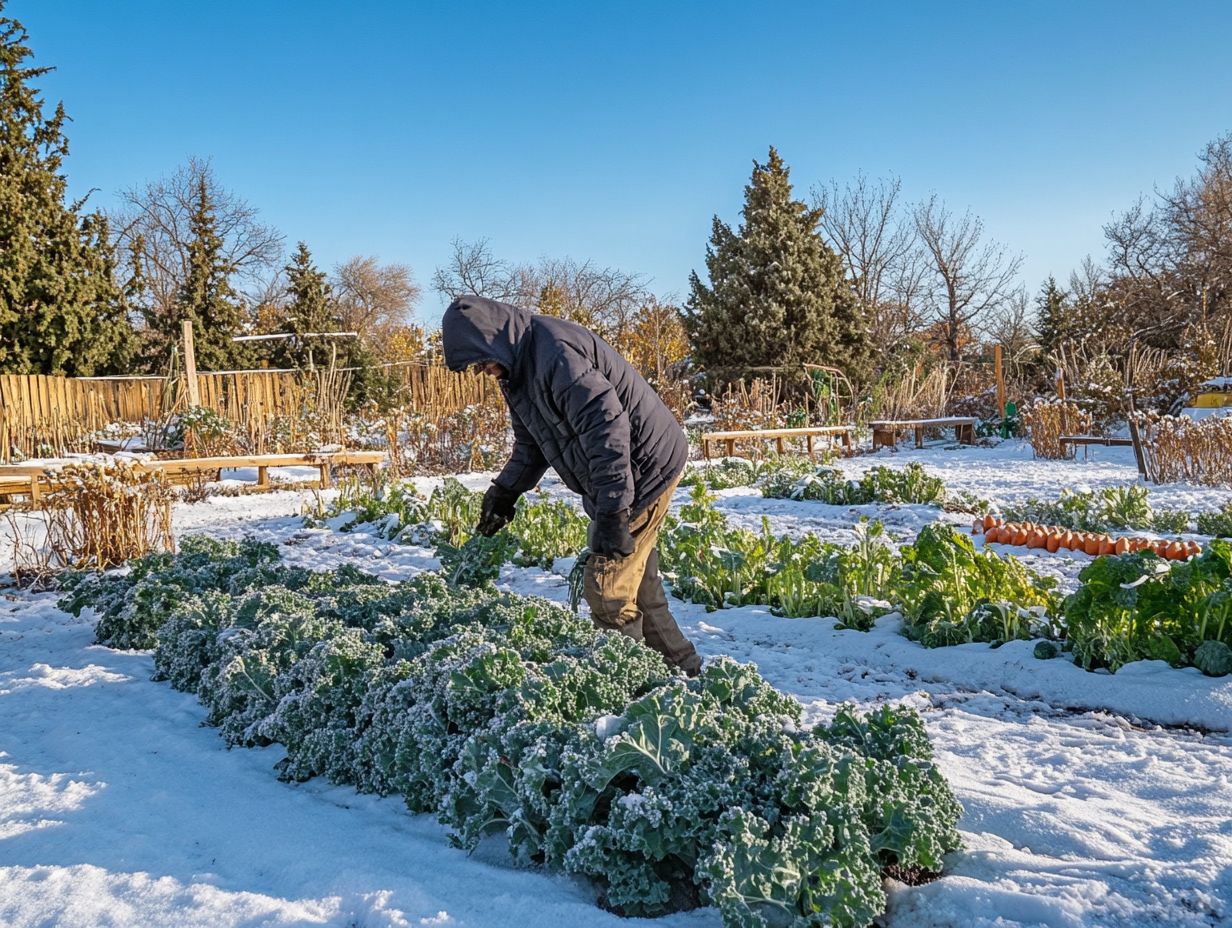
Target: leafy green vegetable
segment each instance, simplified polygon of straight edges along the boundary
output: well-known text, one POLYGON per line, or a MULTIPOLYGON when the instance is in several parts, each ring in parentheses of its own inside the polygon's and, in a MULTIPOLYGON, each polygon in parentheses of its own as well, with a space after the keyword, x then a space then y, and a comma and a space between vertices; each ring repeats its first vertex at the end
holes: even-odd
POLYGON ((507 530, 517 543, 517 549, 511 560, 518 566, 538 566, 549 571, 557 559, 577 555, 587 544, 588 519, 564 500, 553 500, 546 496, 530 503, 525 496, 519 502, 517 513, 507 530))
POLYGON ((1179 562, 1166 561, 1150 551, 1098 558, 1080 572, 1081 586, 1065 600, 1064 610, 1069 640, 1078 663, 1089 669, 1106 667, 1114 671, 1127 662, 1145 659, 1164 660, 1177 667, 1193 663, 1196 651, 1206 640, 1232 644, 1232 542, 1216 538, 1198 556, 1179 562))
MULTIPOLYGON (((190 543, 186 554, 146 563, 130 586, 183 587, 183 597, 150 600, 160 624, 155 659, 158 675, 199 696, 229 745, 284 744, 280 776, 297 780, 319 775, 369 791, 400 794, 412 811, 435 811, 461 846, 471 847, 486 834, 504 833, 515 859, 594 878, 609 906, 627 915, 655 915, 711 901, 729 925, 868 925, 885 907, 881 872, 894 866, 939 872, 944 854, 957 848, 958 805, 935 769, 924 728, 912 710, 883 708, 863 717, 845 706, 830 725, 802 731, 800 703, 772 689, 753 667, 720 657, 690 681, 672 675, 658 653, 622 635, 602 632, 556 605, 493 591, 452 587, 438 574, 390 585, 346 567, 320 575, 267 560, 264 549, 190 543)), ((128 598, 111 594, 102 621, 116 621, 128 598)), ((72 595, 89 598, 75 577, 72 595)))
POLYGON ((813 473, 800 477, 788 471, 773 474, 763 483, 762 494, 768 497, 814 500, 837 505, 861 505, 875 502, 888 503, 918 503, 941 506, 945 499, 945 484, 940 478, 930 475, 917 462, 900 469, 878 465, 869 469, 857 480, 848 480, 839 469, 831 467, 817 468, 813 473))
POLYGON ((1203 642, 1199 647, 1195 649, 1193 663, 1205 674, 1211 676, 1220 676, 1232 674, 1232 647, 1222 641, 1211 639, 1203 642))
POLYGON ((976 641, 1000 642, 1038 637, 1037 632, 1046 627, 1047 614, 1057 612, 1056 580, 1041 577, 1027 570, 1013 557, 1002 558, 989 551, 976 551, 969 536, 944 523, 933 523, 922 529, 916 541, 903 549, 903 579, 898 592, 904 615, 904 633, 930 647, 976 641))
POLYGON ((1128 529, 1169 533, 1188 532, 1191 519, 1189 512, 1154 510, 1150 504, 1148 488, 1140 483, 1122 486, 1106 487, 1090 491, 1073 491, 1063 489, 1058 500, 1054 502, 1031 498, 1021 504, 1006 508, 1002 515, 1009 522, 1032 522, 1084 531, 1104 532, 1128 529))
POLYGON ((1224 538, 1232 538, 1232 501, 1228 501, 1220 510, 1202 513, 1197 516, 1197 532, 1206 535, 1224 538))

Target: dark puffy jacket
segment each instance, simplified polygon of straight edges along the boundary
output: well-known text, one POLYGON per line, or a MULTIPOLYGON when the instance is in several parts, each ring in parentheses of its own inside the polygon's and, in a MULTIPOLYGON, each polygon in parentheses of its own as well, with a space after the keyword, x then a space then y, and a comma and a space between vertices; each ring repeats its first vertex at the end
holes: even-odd
POLYGON ((682 471, 688 456, 687 439, 675 418, 638 372, 602 339, 580 325, 483 298, 470 296, 456 299, 445 312, 442 323, 443 350, 447 365, 456 372, 480 362, 495 361, 509 373, 500 383, 511 414, 515 445, 509 461, 495 482, 519 495, 533 487, 551 464, 568 487, 583 496, 584 507, 591 516, 628 509, 636 515, 657 498, 682 471))

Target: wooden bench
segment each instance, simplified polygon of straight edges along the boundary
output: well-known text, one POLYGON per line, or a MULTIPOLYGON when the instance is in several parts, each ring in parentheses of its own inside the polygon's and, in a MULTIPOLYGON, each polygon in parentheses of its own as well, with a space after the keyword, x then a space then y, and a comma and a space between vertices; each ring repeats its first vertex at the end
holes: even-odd
POLYGON ((844 452, 848 457, 853 453, 852 438, 853 426, 844 425, 774 429, 725 431, 705 433, 701 435, 701 446, 704 458, 710 459, 710 442, 724 442, 726 455, 731 458, 735 453, 735 442, 749 440, 756 441, 775 440, 778 454, 786 453, 785 440, 791 438, 804 438, 808 455, 811 459, 816 460, 814 438, 819 436, 838 437, 843 445, 844 452))
POLYGON ((914 430, 916 448, 922 448, 924 432, 926 428, 955 428, 956 440, 962 444, 974 444, 977 419, 973 417, 941 417, 930 419, 883 420, 869 423, 873 431, 873 451, 885 446, 892 447, 896 446, 899 434, 909 430, 914 430))
MULTIPOLYGON (((241 456, 228 456, 142 461, 134 465, 137 470, 147 472, 159 471, 172 482, 179 482, 203 473, 212 473, 215 479, 221 479, 221 471, 228 469, 256 467, 258 475, 256 489, 263 490, 274 488, 269 479, 269 468, 274 467, 307 466, 318 468, 319 478, 314 484, 323 489, 333 485, 333 467, 350 466, 367 467, 373 474, 386 457, 382 451, 342 451, 305 454, 276 454, 241 456)), ((0 497, 27 496, 37 506, 43 495, 59 485, 56 475, 59 465, 0 465, 0 497)))
POLYGON ((311 454, 275 454, 244 456, 228 456, 193 458, 142 462, 138 469, 150 471, 158 470, 171 479, 213 471, 221 479, 221 470, 256 467, 258 472, 257 488, 270 489, 269 471, 270 467, 314 466, 320 473, 318 487, 325 488, 332 486, 332 468, 336 466, 364 466, 374 473, 378 465, 384 461, 386 453, 378 451, 343 451, 311 454))
POLYGON ((1076 446, 1088 446, 1092 445, 1132 447, 1133 443, 1132 439, 1128 437, 1111 437, 1087 435, 1063 435, 1058 437, 1058 441, 1062 446, 1069 444, 1076 446))
MULTIPOLYGON (((1084 460, 1088 460, 1088 450, 1090 446, 1110 446, 1133 447, 1134 443, 1131 437, 1111 437, 1087 435, 1063 435, 1058 437, 1058 442, 1063 451, 1066 445, 1070 445, 1075 448, 1082 446, 1084 453, 1084 460)), ((1143 471, 1141 464, 1138 470, 1143 471)))
POLYGON ((46 467, 33 465, 9 465, 0 467, 0 497, 26 496, 36 504, 40 501, 42 494, 51 488, 53 481, 46 467))

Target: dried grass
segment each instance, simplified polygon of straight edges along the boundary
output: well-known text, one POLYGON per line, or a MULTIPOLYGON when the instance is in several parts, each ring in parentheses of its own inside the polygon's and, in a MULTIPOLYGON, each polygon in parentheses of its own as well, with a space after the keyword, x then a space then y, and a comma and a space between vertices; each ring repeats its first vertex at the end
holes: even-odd
POLYGON ((941 417, 945 415, 957 378, 957 372, 945 364, 935 364, 925 371, 918 366, 904 373, 892 375, 888 373, 873 387, 871 397, 864 407, 861 423, 884 419, 894 420, 941 417))
POLYGON ((1141 437, 1148 475, 1157 483, 1187 482, 1215 486, 1232 486, 1232 416, 1213 415, 1195 421, 1186 416, 1181 417, 1140 414, 1136 419, 1141 437))
POLYGON ((7 525, 7 538, 12 548, 11 581, 19 587, 26 587, 36 590, 54 589, 56 569, 52 554, 45 543, 45 523, 41 515, 35 516, 31 512, 8 509, 4 514, 7 525))
POLYGON ((1024 420, 1028 439, 1037 458, 1056 460, 1072 458, 1075 452, 1074 445, 1062 445, 1059 438, 1064 435, 1089 434, 1092 428, 1092 418, 1090 413, 1069 402, 1038 399, 1025 411, 1024 420))
POLYGON ((174 544, 171 521, 172 489, 160 472, 139 472, 130 462, 119 460, 101 464, 71 464, 57 471, 59 487, 47 495, 45 503, 47 523, 47 548, 56 566, 78 569, 106 569, 159 550, 173 550, 174 544))
POLYGON ((785 426, 791 412, 781 398, 783 393, 782 384, 775 375, 768 380, 756 378, 750 382, 740 381, 728 385, 722 394, 714 398, 711 409, 714 421, 714 428, 721 431, 780 428, 785 426))

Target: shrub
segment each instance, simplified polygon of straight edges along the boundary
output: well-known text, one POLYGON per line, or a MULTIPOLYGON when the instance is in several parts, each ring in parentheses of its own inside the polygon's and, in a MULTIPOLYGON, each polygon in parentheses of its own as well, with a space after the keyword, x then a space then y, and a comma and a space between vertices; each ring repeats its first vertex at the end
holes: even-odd
POLYGON ((1089 434, 1093 429, 1092 415, 1070 402, 1037 399, 1025 412, 1024 421, 1029 442, 1037 458, 1056 460, 1072 458, 1074 454, 1074 445, 1062 445, 1059 439, 1062 435, 1089 434))
POLYGON ((174 550, 174 539, 171 526, 172 489, 160 473, 141 471, 124 459, 104 464, 69 464, 57 472, 58 488, 47 497, 45 505, 47 516, 47 545, 58 565, 75 569, 107 569, 161 550, 174 550))
MULTIPOLYGON (((486 835, 503 833, 516 860, 591 877, 600 885, 606 905, 625 915, 654 915, 713 901, 729 926, 760 924, 770 902, 778 925, 868 926, 885 908, 885 873, 936 874, 959 841, 955 826, 961 810, 933 762, 931 746, 915 711, 885 707, 863 716, 844 706, 831 725, 802 730, 800 704, 771 688, 753 667, 722 658, 710 662, 695 680, 672 677, 659 654, 624 636, 601 632, 556 605, 488 590, 451 590, 435 575, 395 586, 365 581, 344 591, 340 572, 306 578, 292 571, 297 590, 270 583, 259 589, 195 592, 167 608, 155 660, 167 679, 197 692, 229 744, 284 743, 280 775, 291 780, 320 775, 367 790, 400 793, 412 811, 435 811, 462 847, 472 847, 486 835)), ((233 553, 222 548, 215 564, 149 563, 146 577, 159 583, 195 570, 218 586, 233 553)))
POLYGON ((1159 416, 1151 414, 1139 416, 1138 420, 1148 472, 1155 481, 1165 483, 1184 481, 1213 486, 1226 486, 1232 483, 1232 417, 1214 415, 1196 421, 1186 417, 1159 416))

